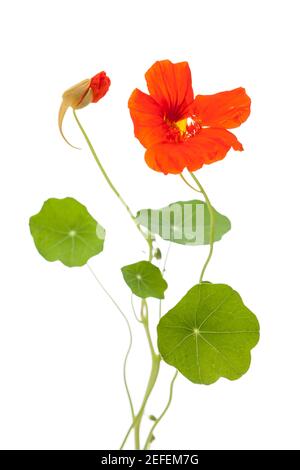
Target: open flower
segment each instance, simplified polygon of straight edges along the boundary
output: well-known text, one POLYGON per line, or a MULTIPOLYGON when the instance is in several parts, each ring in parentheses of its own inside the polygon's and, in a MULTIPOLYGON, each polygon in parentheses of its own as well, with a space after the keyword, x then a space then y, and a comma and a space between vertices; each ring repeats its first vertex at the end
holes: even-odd
POLYGON ((145 159, 150 168, 160 172, 178 174, 185 168, 191 171, 195 171, 204 165, 223 159, 231 148, 239 151, 243 150, 242 145, 232 133, 227 130, 241 125, 249 117, 251 100, 247 95, 244 88, 240 88, 211 95, 198 95, 194 98, 190 69, 187 62, 183 62, 174 64, 168 60, 157 61, 145 74, 150 96, 137 89, 133 91, 128 104, 133 122, 135 135, 146 149, 145 159))
POLYGON ((62 130, 63 119, 68 108, 71 107, 76 110, 84 107, 91 103, 95 103, 99 101, 107 92, 111 83, 109 78, 104 71, 102 71, 90 79, 84 80, 65 91, 62 97, 62 102, 60 107, 58 121, 61 134, 68 144, 70 144, 65 137, 62 130))

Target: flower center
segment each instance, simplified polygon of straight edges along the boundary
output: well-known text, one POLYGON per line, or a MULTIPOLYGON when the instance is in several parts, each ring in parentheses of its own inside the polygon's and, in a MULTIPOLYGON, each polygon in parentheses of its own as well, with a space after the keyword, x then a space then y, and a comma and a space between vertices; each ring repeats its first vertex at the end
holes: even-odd
POLYGON ((167 138, 169 142, 182 142, 200 133, 202 127, 201 125, 201 121, 194 116, 192 117, 185 118, 178 121, 172 121, 167 118, 164 119, 168 126, 167 138))

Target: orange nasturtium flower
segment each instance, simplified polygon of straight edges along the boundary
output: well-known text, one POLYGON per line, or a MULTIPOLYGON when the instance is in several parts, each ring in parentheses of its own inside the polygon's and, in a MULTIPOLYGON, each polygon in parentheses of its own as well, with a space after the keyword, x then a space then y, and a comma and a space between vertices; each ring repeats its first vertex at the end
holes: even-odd
POLYGON ((66 139, 63 133, 62 128, 63 120, 66 112, 69 107, 71 107, 76 110, 76 109, 80 109, 92 103, 98 102, 107 92, 109 88, 111 82, 109 78, 104 71, 102 71, 90 79, 86 79, 68 89, 64 93, 62 97, 62 102, 60 107, 58 121, 61 134, 65 140, 69 143, 66 139))
POLYGON ((249 117, 251 100, 247 95, 244 88, 240 88, 211 95, 198 95, 194 98, 190 69, 187 62, 183 62, 174 64, 168 60, 155 62, 145 75, 150 96, 137 89, 133 91, 128 103, 134 126, 135 135, 146 149, 145 160, 149 167, 159 172, 178 174, 185 168, 191 171, 195 171, 204 165, 223 159, 231 148, 239 151, 243 150, 242 145, 232 133, 227 130, 241 125, 249 117))

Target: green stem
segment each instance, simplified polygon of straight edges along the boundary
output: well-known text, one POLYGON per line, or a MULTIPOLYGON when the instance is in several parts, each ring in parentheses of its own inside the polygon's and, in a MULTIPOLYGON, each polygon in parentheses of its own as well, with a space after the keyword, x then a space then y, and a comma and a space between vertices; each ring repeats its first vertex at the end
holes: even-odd
POLYGON ((149 232, 147 237, 147 241, 149 249, 149 253, 148 260, 150 263, 152 260, 154 255, 153 254, 153 243, 151 233, 149 232))
POLYGON ((151 355, 152 363, 150 375, 144 397, 139 411, 133 423, 134 427, 135 447, 136 450, 140 450, 140 429, 141 423, 144 413, 145 408, 152 391, 155 385, 159 372, 161 358, 155 351, 152 341, 150 332, 149 328, 148 311, 147 301, 143 299, 142 304, 142 312, 141 317, 148 343, 151 355))
POLYGON ((136 320, 138 321, 136 322, 142 323, 142 321, 137 315, 134 304, 134 295, 132 292, 131 299, 131 304, 133 312, 134 315, 136 320))
POLYGON ((153 433, 155 429, 167 412, 171 404, 173 396, 173 390, 175 381, 178 375, 178 371, 176 371, 174 376, 170 384, 170 387, 169 398, 165 408, 157 420, 156 420, 151 428, 145 443, 144 450, 150 449, 149 448, 153 437, 153 433))
POLYGON ((180 173, 180 176, 182 180, 183 180, 185 184, 195 191, 200 193, 202 192, 198 189, 197 189, 189 183, 187 179, 186 179, 182 173, 180 173))
MULTIPOLYGON (((170 251, 171 247, 171 241, 168 246, 167 252, 166 254, 164 263, 162 271, 162 275, 164 276, 166 269, 166 267, 170 251)), ((161 319, 162 313, 162 300, 159 300, 159 319, 161 319)))
POLYGON ((132 430, 133 430, 135 420, 134 422, 134 419, 128 430, 124 438, 120 447, 120 449, 121 451, 124 447, 125 443, 126 443, 129 436, 132 430))
MULTIPOLYGON (((125 208, 129 215, 139 231, 146 240, 150 248, 149 237, 144 233, 137 222, 135 217, 131 210, 115 186, 112 182, 104 168, 91 142, 80 121, 74 108, 73 110, 73 114, 78 126, 82 133, 93 156, 97 164, 105 179, 109 186, 125 208)), ((152 240, 151 245, 152 247, 152 240)))
POLYGON ((208 256, 205 262, 201 272, 199 283, 201 284, 203 280, 204 274, 213 254, 214 237, 215 231, 215 217, 214 210, 211 204, 207 194, 204 189, 203 187, 195 175, 191 172, 189 172, 204 197, 209 211, 210 219, 210 247, 208 256))
MULTIPOLYGON (((131 397, 128 388, 126 378, 126 369, 127 359, 131 346, 132 340, 131 329, 130 332, 130 347, 126 355, 124 365, 124 372, 125 384, 130 404, 133 421, 122 443, 121 448, 123 448, 132 429, 134 429, 135 435, 135 443, 136 449, 140 449, 140 427, 146 405, 157 379, 161 359, 159 355, 155 353, 148 324, 148 309, 146 301, 142 300, 142 314, 141 323, 143 323, 151 353, 152 363, 151 371, 144 398, 140 409, 137 415, 135 417, 131 397), (146 309, 146 315, 143 314, 144 309, 146 309)), ((147 242, 149 249, 149 255, 148 259, 150 263, 153 258, 153 243, 151 233, 144 233, 131 210, 116 188, 109 177, 96 153, 94 148, 77 115, 75 110, 73 110, 74 117, 79 128, 82 133, 93 156, 100 170, 109 186, 123 205, 137 228, 147 242)), ((129 323, 123 312, 119 309, 124 317, 130 329, 129 323)), ((114 303, 117 305, 113 299, 98 281, 114 303)))
POLYGON ((123 365, 123 378, 126 391, 130 407, 132 418, 133 420, 135 417, 133 403, 130 392, 127 380, 127 372, 126 374, 127 367, 127 363, 128 357, 132 347, 132 331, 128 320, 125 314, 117 303, 111 295, 103 285, 89 264, 87 262, 87 267, 101 288, 120 312, 126 323, 128 328, 130 340, 129 342, 129 346, 126 353, 123 365))

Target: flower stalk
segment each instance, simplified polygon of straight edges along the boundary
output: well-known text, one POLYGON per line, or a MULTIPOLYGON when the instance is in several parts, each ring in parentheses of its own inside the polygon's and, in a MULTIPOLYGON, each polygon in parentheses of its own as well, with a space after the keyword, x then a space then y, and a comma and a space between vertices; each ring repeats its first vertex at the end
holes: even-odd
POLYGON ((195 173, 190 172, 191 177, 192 177, 199 189, 199 190, 203 195, 209 211, 210 221, 210 246, 209 253, 201 272, 199 282, 201 284, 207 267, 212 257, 213 253, 214 240, 215 230, 215 217, 214 210, 209 199, 207 194, 203 187, 197 178, 194 174, 195 173))
POLYGON ((135 450, 140 450, 140 429, 141 423, 148 400, 155 385, 158 377, 161 359, 159 354, 156 353, 153 344, 149 327, 149 317, 147 301, 146 300, 142 300, 141 318, 144 328, 151 355, 152 365, 149 379, 144 397, 139 411, 134 421, 135 450))
MULTIPOLYGON (((133 405, 126 377, 126 368, 128 356, 128 351, 125 359, 123 371, 124 381, 130 405, 133 420, 121 445, 122 450, 132 430, 134 430, 134 435, 135 449, 138 450, 141 448, 140 439, 140 429, 142 420, 144 415, 144 411, 157 380, 159 374, 161 358, 159 354, 155 351, 149 327, 149 317, 147 301, 144 298, 141 303, 141 318, 140 323, 143 325, 151 355, 152 364, 149 378, 144 397, 138 413, 134 416, 133 405)), ((152 235, 144 233, 131 210, 117 189, 108 175, 101 162, 89 138, 78 117, 75 109, 73 109, 73 114, 77 124, 84 137, 89 148, 101 172, 111 189, 125 208, 133 222, 148 244, 149 252, 148 260, 150 263, 153 259, 153 248, 152 235)), ((132 341, 131 336, 129 341, 132 341)))

